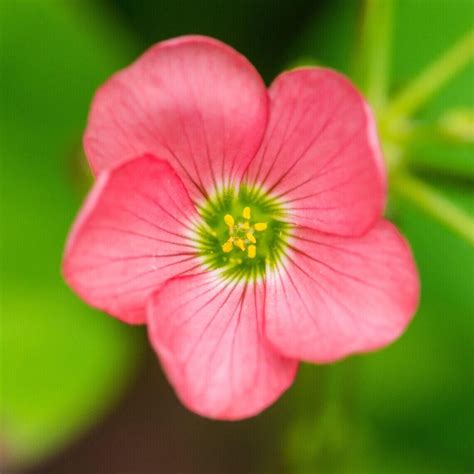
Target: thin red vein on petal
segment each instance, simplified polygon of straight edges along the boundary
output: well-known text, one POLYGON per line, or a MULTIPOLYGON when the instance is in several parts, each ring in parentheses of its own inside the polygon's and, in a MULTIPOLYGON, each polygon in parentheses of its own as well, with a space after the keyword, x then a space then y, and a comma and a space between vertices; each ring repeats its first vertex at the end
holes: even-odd
POLYGON ((274 351, 263 336, 263 320, 264 286, 246 282, 223 281, 213 274, 205 274, 169 280, 154 296, 149 305, 148 322, 150 339, 178 396, 187 407, 204 416, 221 419, 239 419, 257 414, 277 399, 293 380, 298 362, 280 356, 274 351))
POLYGON ((193 220, 197 219, 197 213, 179 178, 167 162, 148 155, 126 163, 100 176, 86 202, 70 234, 64 258, 63 269, 67 283, 86 301, 128 323, 144 323, 147 297, 170 277, 203 270, 196 257, 196 253, 189 235, 193 220))
POLYGON ((372 114, 363 98, 342 74, 323 68, 305 68, 281 74, 270 87, 270 111, 269 124, 259 151, 246 172, 244 180, 252 185, 261 186, 286 204, 291 222, 296 225, 307 226, 323 232, 342 235, 361 235, 380 218, 385 199, 385 173, 372 114))
POLYGON ((275 347, 287 356, 315 362, 331 362, 352 353, 368 351, 384 346, 399 337, 413 316, 417 306, 419 295, 419 281, 410 249, 395 227, 385 221, 381 221, 361 238, 347 238, 327 235, 307 228, 296 229, 286 257, 286 263, 280 272, 270 273, 267 278, 266 335, 275 347))
POLYGON ((228 184, 240 176, 254 155, 263 137, 267 119, 268 99, 263 81, 250 63, 232 48, 216 40, 197 36, 189 36, 159 43, 148 50, 131 65, 113 76, 97 93, 92 106, 84 142, 87 156, 95 173, 145 153, 151 153, 170 162, 182 179, 193 199, 198 200, 209 193, 218 185, 228 184))

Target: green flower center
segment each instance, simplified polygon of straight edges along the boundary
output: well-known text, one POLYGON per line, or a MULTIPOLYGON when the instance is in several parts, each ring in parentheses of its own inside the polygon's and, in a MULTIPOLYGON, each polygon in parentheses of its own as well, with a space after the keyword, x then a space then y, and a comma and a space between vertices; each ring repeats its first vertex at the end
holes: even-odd
POLYGON ((277 200, 266 195, 262 191, 242 186, 238 190, 232 189, 227 189, 217 193, 200 208, 202 222, 198 225, 196 238, 199 254, 208 268, 221 270, 224 276, 232 279, 237 278, 256 279, 265 275, 267 270, 275 267, 281 261, 290 233, 290 225, 285 222, 285 214, 281 205, 277 200))

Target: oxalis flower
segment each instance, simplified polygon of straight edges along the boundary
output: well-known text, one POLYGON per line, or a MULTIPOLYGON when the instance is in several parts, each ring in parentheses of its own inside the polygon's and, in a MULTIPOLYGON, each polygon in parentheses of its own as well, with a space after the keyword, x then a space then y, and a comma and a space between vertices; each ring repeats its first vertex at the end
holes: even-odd
POLYGON ((70 234, 64 258, 64 274, 68 283, 86 302, 130 324, 148 324, 150 340, 177 395, 189 409, 211 418, 238 419, 254 415, 275 401, 293 381, 300 360, 326 364, 353 353, 375 350, 391 342, 402 333, 416 309, 419 292, 418 278, 409 247, 393 225, 382 219, 386 188, 385 172, 372 113, 363 98, 344 76, 324 68, 304 68, 282 73, 267 90, 258 73, 245 58, 224 44, 209 38, 190 36, 159 43, 101 87, 93 102, 84 141, 86 154, 97 179, 70 234))

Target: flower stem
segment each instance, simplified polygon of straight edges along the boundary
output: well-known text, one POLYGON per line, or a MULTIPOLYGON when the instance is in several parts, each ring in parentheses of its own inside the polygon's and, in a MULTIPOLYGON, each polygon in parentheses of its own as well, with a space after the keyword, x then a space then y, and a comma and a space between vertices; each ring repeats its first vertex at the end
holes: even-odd
POLYGON ((355 78, 365 93, 370 103, 377 113, 384 106, 387 99, 389 80, 390 47, 392 34, 393 0, 364 0, 364 12, 362 22, 362 29, 355 56, 355 78))
POLYGON ((406 86, 401 92, 396 95, 388 105, 384 113, 384 119, 386 122, 395 121, 401 118, 409 116, 428 101, 442 86, 466 66, 474 57, 474 30, 472 30, 457 42, 451 49, 446 52, 433 63, 422 71, 423 72, 406 86))
POLYGON ((409 200, 430 215, 449 228, 454 232, 463 238, 474 247, 474 219, 466 212, 447 199, 434 188, 419 179, 404 172, 397 172, 391 178, 391 189, 401 197, 409 200))
POLYGON ((292 421, 289 427, 288 433, 286 457, 289 471, 296 474, 305 474, 315 471, 334 474, 347 472, 355 445, 354 441, 358 436, 357 425, 354 421, 356 414, 356 386, 358 379, 358 371, 359 361, 355 357, 331 366, 320 366, 316 367, 305 364, 301 367, 297 382, 300 387, 292 421))

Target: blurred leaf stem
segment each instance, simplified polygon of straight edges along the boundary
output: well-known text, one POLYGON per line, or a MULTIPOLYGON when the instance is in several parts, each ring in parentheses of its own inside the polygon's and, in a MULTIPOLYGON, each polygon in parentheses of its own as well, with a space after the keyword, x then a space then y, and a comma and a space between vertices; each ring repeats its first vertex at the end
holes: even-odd
POLYGON ((402 143, 393 145, 393 130, 404 128, 399 125, 404 122, 408 123, 409 115, 414 112, 437 92, 442 86, 465 66, 474 56, 474 31, 470 31, 447 52, 429 66, 389 103, 386 110, 382 114, 380 131, 382 136, 389 169, 391 189, 398 195, 407 199, 474 246, 474 220, 469 214, 447 199, 433 187, 410 174, 409 162, 404 166, 399 165, 406 159, 402 143))
POLYGON ((401 145, 405 145, 416 142, 433 143, 439 143, 444 141, 455 145, 474 144, 474 109, 464 108, 458 108, 445 112, 437 121, 428 122, 424 122, 409 120, 400 121, 389 129, 385 131, 386 135, 401 145))
POLYGON ((384 112, 382 121, 387 122, 394 122, 401 118, 407 117, 414 113, 441 89, 444 85, 464 68, 474 57, 474 30, 471 30, 451 48, 426 68, 389 102, 384 112))
MULTIPOLYGON (((422 72, 391 100, 387 98, 389 82, 390 51, 393 15, 393 5, 391 0, 366 0, 360 38, 355 53, 356 62, 354 74, 379 118, 380 129, 390 175, 390 185, 397 195, 409 200, 474 246, 474 220, 469 214, 447 199, 433 187, 410 174, 409 162, 404 166, 400 166, 406 159, 403 140, 395 145, 392 139, 402 130, 402 138, 408 139, 416 136, 414 129, 405 125, 410 123, 409 118, 451 79, 465 67, 474 57, 474 31, 470 31, 451 48, 426 68, 422 72)), ((465 139, 465 125, 463 121, 462 133, 454 139, 459 142, 465 139)))
POLYGON ((391 43, 392 39, 393 9, 393 0, 368 0, 364 2, 361 26, 361 33, 354 53, 353 74, 355 80, 365 92, 368 99, 377 114, 384 107, 387 100, 389 83, 391 43))
POLYGON ((393 174, 390 182, 391 186, 391 190, 401 197, 409 200, 457 234, 474 246, 474 221, 469 214, 454 204, 450 200, 446 198, 435 188, 423 181, 405 172, 393 174))
POLYGON ((358 382, 359 368, 359 359, 353 358, 331 366, 325 366, 315 367, 305 363, 300 367, 297 383, 301 389, 297 392, 301 395, 288 434, 288 441, 286 445, 286 456, 288 463, 289 472, 296 474, 305 474, 313 472, 313 466, 318 466, 320 472, 335 474, 347 472, 356 444, 358 429, 355 413, 357 401, 355 386, 358 382))

